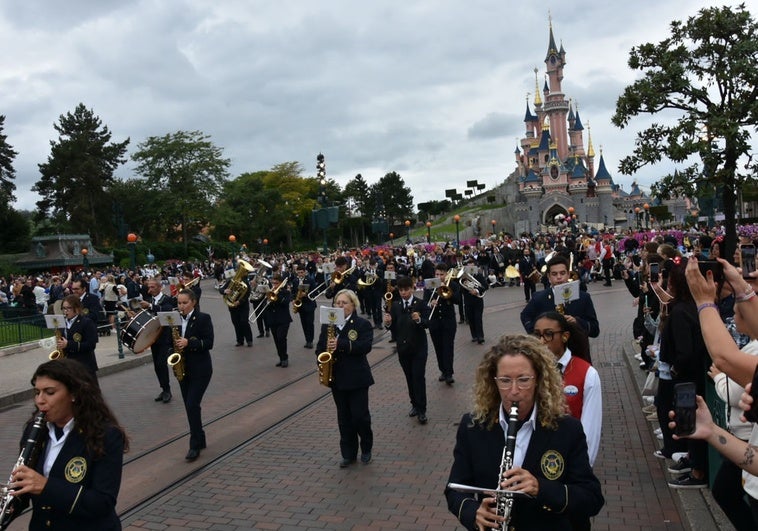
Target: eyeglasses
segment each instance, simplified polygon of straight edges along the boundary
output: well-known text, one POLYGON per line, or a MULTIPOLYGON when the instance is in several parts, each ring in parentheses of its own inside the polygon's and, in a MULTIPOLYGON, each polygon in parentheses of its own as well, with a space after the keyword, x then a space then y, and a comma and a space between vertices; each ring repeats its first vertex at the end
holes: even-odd
POLYGON ((510 390, 515 382, 518 389, 521 390, 526 390, 531 388, 533 384, 533 380, 537 377, 533 376, 522 376, 514 379, 509 377, 495 377, 494 379, 497 385, 500 389, 506 390, 510 390))
POLYGON ((73 308, 70 306, 61 306, 61 309, 64 310, 70 310, 73 308))
POLYGON ((559 334, 563 331, 560 330, 556 331, 550 330, 546 330, 541 333, 536 331, 532 333, 533 337, 539 339, 543 339, 546 341, 550 341, 554 338, 555 334, 559 334))

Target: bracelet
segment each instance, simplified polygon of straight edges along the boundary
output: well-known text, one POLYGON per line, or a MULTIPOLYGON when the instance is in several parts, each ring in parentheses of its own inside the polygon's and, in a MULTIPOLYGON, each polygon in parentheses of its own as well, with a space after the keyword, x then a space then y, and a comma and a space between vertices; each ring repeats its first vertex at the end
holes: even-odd
POLYGON ((710 308, 718 309, 718 307, 715 303, 709 302, 697 306, 697 311, 699 315, 700 313, 703 309, 710 308))
POLYGON ((745 302, 751 299, 756 296, 756 292, 752 291, 750 293, 743 296, 741 296, 735 297, 735 303, 740 303, 745 302))

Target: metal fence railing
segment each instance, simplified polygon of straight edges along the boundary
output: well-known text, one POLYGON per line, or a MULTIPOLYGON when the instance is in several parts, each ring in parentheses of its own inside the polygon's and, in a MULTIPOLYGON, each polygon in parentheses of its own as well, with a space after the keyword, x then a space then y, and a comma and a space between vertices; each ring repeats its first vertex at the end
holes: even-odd
POLYGON ((44 315, 24 309, 13 307, 4 307, 0 309, 0 347, 5 347, 45 338, 54 335, 54 331, 46 327, 44 315))

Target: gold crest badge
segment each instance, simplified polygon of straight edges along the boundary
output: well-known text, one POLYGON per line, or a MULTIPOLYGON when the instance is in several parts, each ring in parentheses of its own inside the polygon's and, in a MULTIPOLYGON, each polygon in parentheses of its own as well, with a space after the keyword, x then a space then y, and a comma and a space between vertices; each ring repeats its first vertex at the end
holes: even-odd
POLYGON ((357 340, 358 336, 358 334, 357 330, 353 329, 351 329, 348 333, 348 339, 352 341, 353 341, 357 340))
POLYGON ((540 462, 541 470, 546 479, 551 480, 555 480, 562 476, 565 468, 565 463, 564 459, 560 453, 554 450, 548 450, 543 455, 540 462))
POLYGON ((87 308, 83 308, 81 311, 82 314, 85 315, 89 314, 89 309, 87 308))
POLYGON ((82 457, 73 457, 66 465, 64 471, 66 480, 71 483, 78 483, 82 481, 86 475, 87 469, 87 461, 82 457))
POLYGON ((76 342, 81 342, 82 338, 82 335, 79 333, 74 333, 72 337, 72 339, 76 342))

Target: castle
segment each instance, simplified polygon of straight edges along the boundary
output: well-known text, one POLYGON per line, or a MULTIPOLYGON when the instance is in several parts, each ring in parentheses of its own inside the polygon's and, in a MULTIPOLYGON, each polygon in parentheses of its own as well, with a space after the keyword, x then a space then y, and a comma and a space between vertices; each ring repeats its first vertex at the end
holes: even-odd
MULTIPOLYGON (((524 121, 525 133, 515 151, 516 168, 506 180, 498 194, 507 206, 504 222, 515 234, 540 232, 549 227, 573 222, 578 227, 588 226, 598 229, 610 228, 623 229, 651 223, 648 208, 657 203, 639 189, 635 181, 628 193, 615 183, 605 164, 601 150, 597 164, 589 126, 587 130, 587 146, 585 150, 584 126, 577 107, 562 91, 566 53, 563 46, 556 47, 551 21, 549 29, 549 44, 545 59, 546 73, 544 85, 540 94, 537 68, 534 69, 535 78, 534 113, 527 99, 524 121)), ((683 218, 686 213, 681 205, 671 204, 669 208, 674 218, 683 218)))

